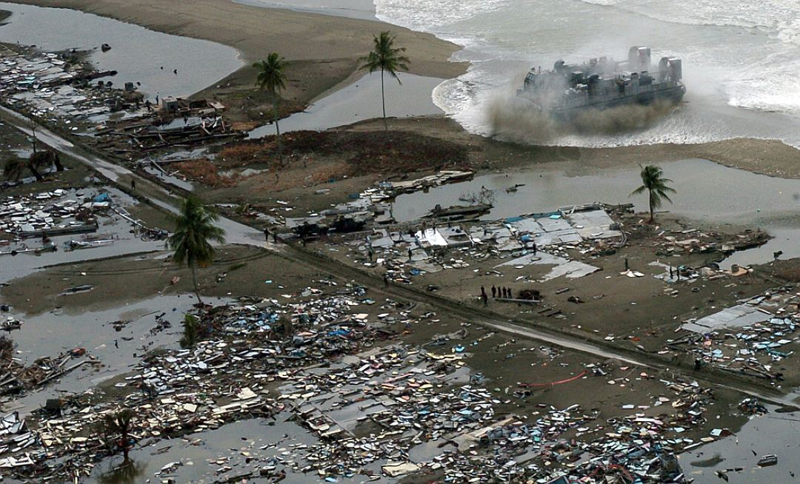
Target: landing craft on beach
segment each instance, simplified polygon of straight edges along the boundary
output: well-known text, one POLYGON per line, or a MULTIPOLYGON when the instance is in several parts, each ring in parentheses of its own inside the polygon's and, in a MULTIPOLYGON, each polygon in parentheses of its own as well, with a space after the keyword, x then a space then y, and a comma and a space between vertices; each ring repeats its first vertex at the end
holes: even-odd
POLYGON ((649 105, 661 102, 674 105, 681 101, 686 91, 682 81, 682 69, 681 60, 673 57, 662 57, 656 67, 652 65, 650 47, 632 47, 629 51, 627 61, 617 62, 605 57, 595 58, 579 65, 570 65, 561 60, 555 62, 553 70, 548 71, 532 68, 526 76, 522 89, 518 90, 517 95, 528 100, 539 110, 558 120, 569 120, 592 109, 599 110, 631 105, 649 105))

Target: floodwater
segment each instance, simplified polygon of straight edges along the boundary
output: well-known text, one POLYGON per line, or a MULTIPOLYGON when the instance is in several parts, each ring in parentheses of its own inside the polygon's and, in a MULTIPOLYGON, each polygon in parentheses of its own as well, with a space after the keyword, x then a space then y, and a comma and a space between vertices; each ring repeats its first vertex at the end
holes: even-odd
POLYGON ((136 25, 67 9, 46 8, 0 2, 0 9, 11 11, 12 15, 0 29, 0 42, 34 45, 43 50, 58 51, 74 48, 92 51, 90 59, 96 68, 102 71, 111 70, 119 71, 116 77, 102 79, 111 81, 120 88, 127 82, 141 82, 139 89, 152 98, 156 96, 188 96, 207 87, 243 66, 236 50, 230 47, 206 41, 155 32, 136 25), (101 53, 100 46, 107 42, 112 49, 101 53))
MULTIPOLYGON (((163 440, 131 451, 131 458, 141 467, 138 476, 130 480, 107 480, 108 468, 121 462, 120 458, 105 459, 97 467, 87 483, 104 482, 123 484, 145 482, 161 482, 153 475, 171 462, 181 463, 173 473, 165 474, 174 478, 179 483, 189 482, 198 483, 223 482, 227 478, 256 469, 256 462, 246 463, 247 457, 242 454, 247 452, 259 458, 260 467, 267 465, 267 461, 274 457, 283 460, 300 460, 291 451, 293 444, 308 445, 316 444, 316 438, 295 423, 283 420, 290 415, 284 412, 272 426, 267 419, 249 419, 231 423, 219 429, 191 434, 185 439, 163 440), (232 467, 228 472, 218 472, 224 465, 232 467), (224 463, 217 464, 217 460, 228 457, 224 463), (273 447, 261 450, 264 445, 273 447)), ((288 475, 283 482, 287 484, 297 484, 309 482, 311 476, 294 472, 277 462, 277 470, 285 469, 288 475)), ((257 478, 251 482, 276 482, 272 479, 257 478)))
MULTIPOLYGON (((165 249, 165 241, 149 241, 143 240, 132 233, 132 225, 121 217, 109 211, 110 217, 99 216, 100 227, 97 232, 88 235, 97 240, 114 240, 111 244, 98 246, 94 248, 67 251, 63 250, 63 245, 72 240, 83 240, 84 234, 77 234, 51 237, 52 242, 56 244, 58 252, 45 252, 38 255, 31 253, 22 253, 16 256, 5 255, 0 257, 2 268, 0 272, 0 283, 7 283, 11 280, 29 275, 46 266, 145 252, 165 249)), ((62 199, 80 199, 98 194, 102 191, 108 192, 115 204, 122 207, 126 207, 138 204, 136 200, 117 189, 108 187, 90 188, 78 190, 81 195, 77 196, 71 193, 62 199)), ((32 238, 9 246, 5 250, 41 247, 41 239, 32 238)))
MULTIPOLYGON (((760 248, 736 254, 731 261, 744 265, 772 260, 772 252, 783 251, 783 258, 800 257, 800 246, 793 241, 800 240, 800 180, 776 178, 727 167, 706 160, 690 159, 657 164, 678 192, 671 196, 673 204, 666 202, 661 209, 687 218, 716 223, 745 224, 754 228, 759 227, 775 234, 776 238, 760 248)), ((641 183, 638 167, 599 170, 586 166, 575 168, 574 163, 558 163, 546 168, 538 168, 511 174, 490 174, 477 177, 471 181, 434 188, 426 192, 398 196, 393 206, 393 214, 398 221, 409 221, 425 215, 438 203, 443 207, 465 203, 458 200, 460 196, 479 192, 483 186, 493 191, 495 196, 494 208, 482 219, 491 220, 512 217, 528 213, 548 212, 566 206, 596 202, 615 204, 633 203, 637 211, 647 211, 647 195, 628 196, 641 183), (505 189, 520 183, 517 193, 508 193, 505 189)))
MULTIPOLYGON (((92 310, 74 314, 58 310, 31 317, 15 313, 16 317, 24 321, 22 328, 10 334, 17 347, 17 357, 28 366, 37 358, 47 356, 54 357, 75 348, 87 349, 87 355, 100 361, 103 365, 98 368, 85 365, 57 379, 40 390, 31 392, 24 397, 15 399, 10 407, 26 413, 36 409, 54 395, 81 393, 115 376, 129 372, 140 360, 143 354, 156 348, 176 348, 182 333, 182 323, 185 314, 192 310, 196 300, 192 294, 153 297, 149 299, 121 304, 110 309, 92 310), (170 328, 158 329, 157 316, 170 323, 170 328), (116 331, 113 322, 125 321, 120 331, 116 331)), ((226 303, 224 299, 205 298, 206 302, 218 305, 226 303)), ((80 360, 75 358, 68 366, 80 360)))
MULTIPOLYGON (((306 111, 295 114, 279 122, 281 132, 308 130, 320 131, 382 116, 381 99, 380 72, 366 75, 356 82, 321 99, 311 105, 306 111)), ((402 85, 388 75, 385 79, 386 109, 388 117, 405 117, 431 115, 442 115, 443 111, 434 104, 431 93, 442 79, 399 73, 402 85)), ((250 132, 249 137, 253 139, 275 134, 274 124, 267 124, 250 132)), ((265 118, 272 118, 272 112, 265 113, 265 118)))
POLYGON ((729 481, 736 483, 783 484, 794 481, 794 475, 800 474, 800 463, 797 459, 800 451, 800 413, 774 413, 775 408, 770 408, 771 413, 761 417, 755 417, 745 424, 739 433, 701 447, 680 457, 681 466, 689 478, 694 478, 695 484, 717 484, 723 481, 716 475, 716 471, 742 467, 742 472, 728 472, 729 481), (778 458, 778 464, 770 467, 757 467, 757 461, 766 454, 775 454, 778 458), (707 460, 717 455, 725 460, 711 467, 691 466, 691 462, 707 460))

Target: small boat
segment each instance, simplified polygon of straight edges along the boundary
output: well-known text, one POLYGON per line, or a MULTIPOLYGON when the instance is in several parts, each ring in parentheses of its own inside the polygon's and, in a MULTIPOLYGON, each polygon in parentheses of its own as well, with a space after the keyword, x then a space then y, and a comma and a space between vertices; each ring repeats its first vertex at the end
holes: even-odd
POLYGON ((773 454, 763 455, 759 460, 757 464, 759 467, 763 467, 775 465, 777 464, 778 460, 777 456, 773 454))
POLYGON ((110 50, 111 50, 111 46, 109 44, 105 43, 101 45, 101 50, 102 52, 106 52, 110 50))

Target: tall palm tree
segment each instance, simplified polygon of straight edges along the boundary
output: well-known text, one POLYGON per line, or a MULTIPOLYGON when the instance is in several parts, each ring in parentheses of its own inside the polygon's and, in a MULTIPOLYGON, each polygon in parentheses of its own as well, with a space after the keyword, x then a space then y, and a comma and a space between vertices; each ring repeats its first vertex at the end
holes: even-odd
POLYGON ((383 118, 385 130, 389 131, 387 126, 386 116, 384 82, 384 73, 388 73, 397 80, 400 85, 402 84, 397 74, 398 70, 407 71, 410 60, 401 53, 407 49, 394 47, 395 36, 390 35, 390 31, 384 31, 377 36, 373 36, 374 46, 374 50, 366 56, 358 60, 364 63, 360 68, 368 70, 371 74, 379 69, 381 73, 381 89, 383 118))
POLYGON ((278 54, 273 52, 268 55, 267 59, 254 63, 253 66, 258 72, 256 84, 261 91, 266 90, 270 93, 273 99, 273 111, 279 150, 280 148, 280 135, 278 109, 278 104, 280 99, 279 92, 285 88, 286 77, 284 70, 286 66, 285 59, 278 54))
POLYGON ((218 219, 217 213, 210 208, 205 206, 201 200, 195 195, 189 195, 181 204, 179 215, 174 217, 175 229, 173 235, 169 237, 167 244, 170 249, 174 250, 173 260, 179 264, 186 263, 191 269, 195 293, 199 302, 202 303, 199 292, 196 274, 197 265, 204 266, 208 265, 213 261, 215 250, 211 242, 224 243, 224 230, 214 225, 214 221, 218 219))
POLYGON ((674 189, 668 186, 667 183, 672 183, 672 180, 663 177, 663 172, 661 168, 653 165, 641 166, 641 170, 640 174, 642 182, 642 186, 633 191, 629 196, 643 193, 647 191, 649 195, 650 224, 654 221, 654 210, 662 206, 664 199, 672 203, 667 193, 677 193, 674 189))

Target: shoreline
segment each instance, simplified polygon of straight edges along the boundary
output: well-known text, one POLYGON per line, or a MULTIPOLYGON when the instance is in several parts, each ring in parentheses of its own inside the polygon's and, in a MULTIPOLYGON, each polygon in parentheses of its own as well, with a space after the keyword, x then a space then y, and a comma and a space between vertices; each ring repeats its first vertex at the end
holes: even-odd
POLYGON ((372 46, 372 35, 387 29, 397 36, 397 44, 406 48, 411 61, 409 73, 430 77, 453 78, 466 72, 467 62, 449 62, 451 55, 462 48, 457 45, 437 38, 433 35, 415 31, 376 20, 367 20, 275 8, 251 6, 227 0, 186 0, 178 3, 153 0, 10 0, 10 3, 75 10, 138 25, 159 32, 211 41, 236 48, 245 62, 250 63, 260 60, 270 52, 277 52, 289 61, 329 61, 349 58, 356 59, 368 53, 372 46))
POLYGON ((348 86, 359 80, 366 72, 359 69, 359 59, 372 49, 373 35, 387 29, 397 36, 396 45, 406 48, 411 60, 408 73, 426 77, 449 79, 463 75, 468 67, 467 62, 450 62, 451 57, 462 47, 427 34, 375 20, 368 20, 236 3, 230 0, 190 0, 166 3, 156 0, 13 0, 9 3, 50 8, 63 8, 96 15, 140 26, 157 32, 214 42, 236 49, 244 65, 223 79, 209 81, 209 85, 188 97, 209 97, 220 95, 234 101, 255 92, 256 71, 251 65, 271 52, 277 52, 287 60, 286 74, 288 81, 280 96, 286 101, 283 116, 303 110, 314 101, 348 86))
MULTIPOLYGON (((207 95, 227 84, 240 88, 250 88, 255 74, 248 63, 260 53, 276 49, 290 61, 289 79, 284 97, 305 106, 358 81, 363 73, 357 69, 357 58, 369 50, 373 33, 387 27, 398 34, 398 44, 407 48, 407 54, 412 58, 409 73, 428 77, 453 78, 465 72, 467 62, 455 63, 448 60, 460 47, 429 34, 414 31, 382 22, 268 7, 246 5, 227 0, 192 0, 166 5, 156 0, 11 0, 10 3, 76 10, 135 24, 156 31, 217 42, 237 49, 246 65, 226 78, 198 92, 195 96, 207 95)), ((453 121, 438 125, 447 137, 468 141, 480 138, 490 143, 543 154, 550 153, 560 160, 567 153, 595 160, 610 157, 655 161, 694 157, 757 173, 784 178, 800 178, 800 168, 795 162, 800 156, 798 149, 779 140, 736 138, 699 144, 665 144, 594 148, 587 147, 518 145, 472 134, 453 121)))

